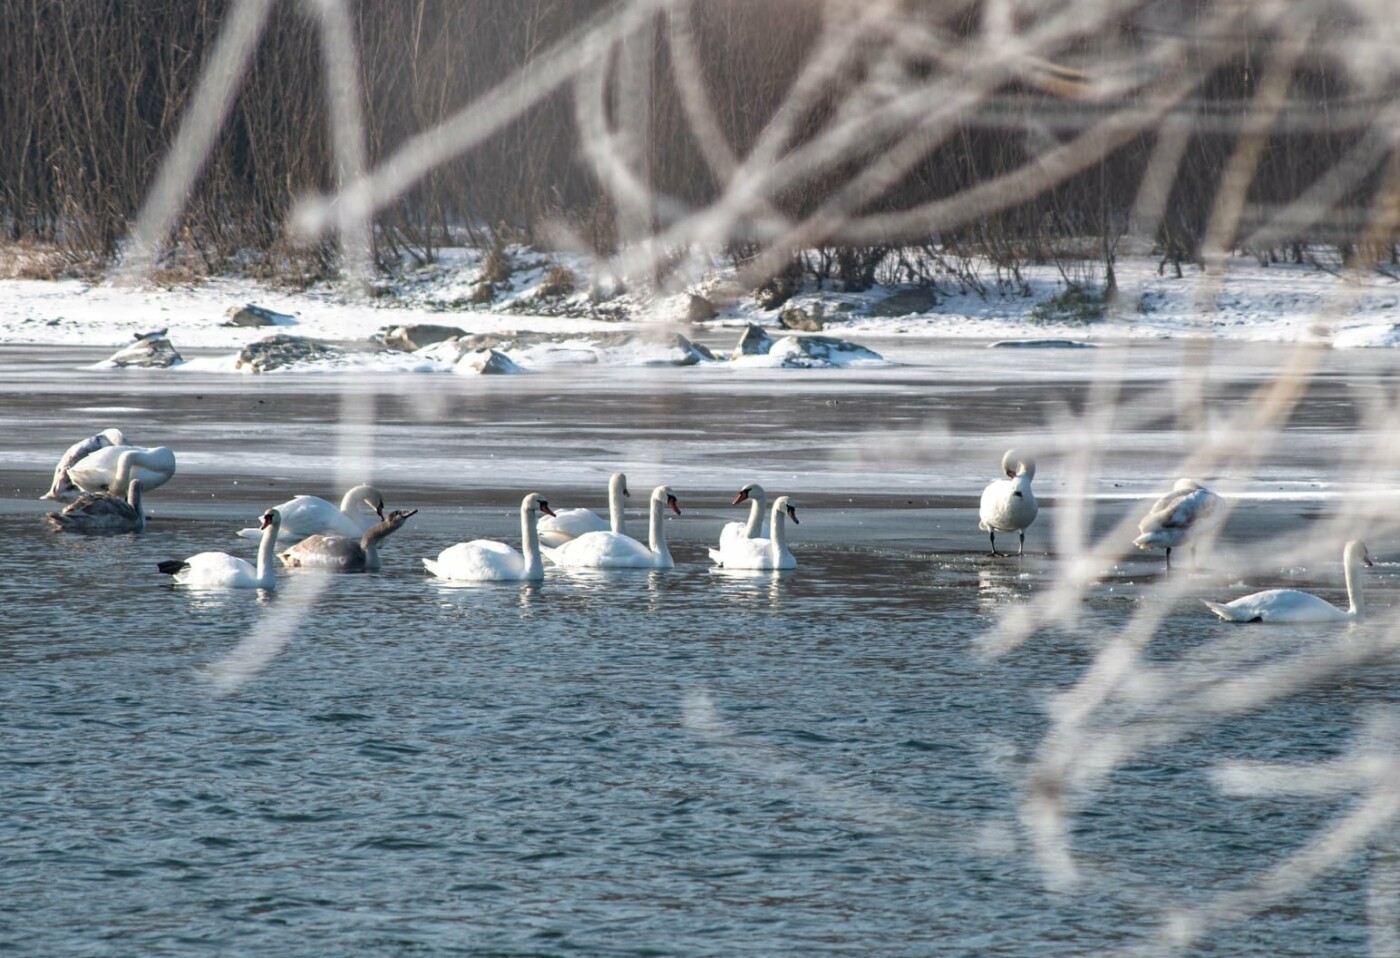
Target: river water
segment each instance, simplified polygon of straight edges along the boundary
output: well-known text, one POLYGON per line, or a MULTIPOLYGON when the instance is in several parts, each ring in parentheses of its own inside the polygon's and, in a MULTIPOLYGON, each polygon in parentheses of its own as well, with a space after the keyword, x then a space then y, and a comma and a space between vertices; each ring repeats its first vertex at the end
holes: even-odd
MULTIPOLYGON (((1058 580, 1057 535, 1074 503, 1092 502, 1097 536, 1160 489, 1194 434, 1158 415, 1111 425, 1103 475, 1082 495, 1057 471, 1055 453, 1072 448, 1072 417, 1092 410, 1103 350, 986 350, 979 344, 925 344, 888 369, 739 374, 700 370, 578 370, 489 382, 448 376, 234 376, 86 371, 83 351, 0 349, 3 638, 0 642, 0 950, 29 955, 1072 955, 1152 946, 1172 915, 1199 915, 1268 873, 1350 809, 1357 796, 1237 795, 1221 789, 1212 771, 1231 762, 1322 764, 1347 755, 1367 722, 1395 707, 1395 657, 1361 656, 1276 697, 1155 739, 1077 798, 1070 838, 1081 881, 1066 888, 1039 855, 1026 814, 1030 770, 1045 750, 1059 696, 1082 681, 1109 640, 1145 607, 1161 613, 1145 666, 1166 679, 1227 634, 1258 637, 1237 668, 1384 638, 1398 600, 1395 530, 1377 530, 1368 580, 1371 621, 1326 629, 1228 630, 1196 602, 1277 584, 1305 586, 1344 604, 1335 552, 1241 577, 1227 568, 1232 545, 1167 581, 1158 556, 1124 555, 1087 590, 1074 623, 1041 627, 1031 641, 996 659, 980 641, 1058 580), (556 506, 603 506, 606 475, 627 468, 635 528, 652 484, 672 484, 684 512, 668 524, 676 571, 580 575, 551 570, 542 585, 461 586, 426 577, 418 558, 477 535, 516 539, 519 496, 537 488, 556 506), (154 563, 211 548, 253 554, 232 532, 294 492, 327 495, 372 476, 393 507, 422 510, 386 547, 383 573, 332 578, 285 573, 276 592, 199 593, 171 587, 154 563), (138 442, 176 447, 181 472, 149 497, 149 533, 101 539, 50 533, 35 499, 66 444, 114 423, 138 442), (727 575, 704 561, 738 487, 754 478, 798 501, 793 573, 727 575), (1022 559, 990 559, 976 524, 976 498, 1007 445, 1040 441, 1043 510, 1022 559)), ((1378 433, 1365 405, 1397 387, 1388 356, 1328 355, 1284 438, 1247 482, 1227 539, 1288 537, 1371 487, 1344 464, 1378 433)), ((1384 934, 1395 888, 1378 877, 1395 837, 1383 830, 1298 887, 1210 922, 1188 954, 1357 955, 1384 934)), ((1252 346, 1214 356, 1215 410, 1236 407, 1289 356, 1252 346)), ((1171 380, 1176 346, 1124 349, 1124 407, 1171 380)))

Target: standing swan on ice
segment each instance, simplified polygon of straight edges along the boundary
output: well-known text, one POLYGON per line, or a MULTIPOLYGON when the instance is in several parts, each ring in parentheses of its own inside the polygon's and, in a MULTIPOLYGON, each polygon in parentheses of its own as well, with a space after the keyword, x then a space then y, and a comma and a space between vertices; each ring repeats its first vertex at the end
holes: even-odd
POLYGON ((142 484, 138 478, 129 482, 126 499, 104 493, 86 493, 59 512, 46 514, 53 527, 64 531, 101 534, 143 532, 147 526, 141 500, 142 484))
POLYGON ((110 428, 75 443, 67 449, 56 466, 50 488, 40 499, 65 501, 75 499, 82 492, 69 476, 69 469, 92 453, 110 446, 125 446, 124 434, 118 429, 110 428))
POLYGON ((286 567, 312 568, 335 572, 354 572, 379 571, 382 567, 377 545, 385 538, 400 528, 406 520, 417 513, 417 509, 409 511, 394 511, 357 538, 336 533, 312 535, 278 555, 286 567))
POLYGON ((609 479, 609 521, 605 521, 591 510, 584 508, 567 509, 546 516, 538 522, 539 539, 545 546, 556 547, 590 532, 599 531, 610 531, 621 535, 625 533, 625 514, 624 497, 630 496, 624 472, 615 472, 609 479))
POLYGON ((241 558, 222 552, 203 552, 182 560, 159 561, 159 571, 173 576, 176 584, 202 588, 253 588, 272 589, 276 587, 275 568, 275 542, 281 517, 275 509, 269 509, 263 515, 261 521, 262 537, 259 547, 256 567, 241 558))
POLYGON ((634 568, 669 569, 675 567, 665 540, 663 512, 668 507, 678 515, 681 511, 676 498, 668 486, 662 485, 654 490, 650 499, 649 522, 649 546, 630 537, 609 531, 590 532, 558 547, 544 549, 545 556, 556 566, 582 568, 634 568))
MULTIPOLYGON (((384 503, 382 494, 374 485, 362 484, 349 489, 343 497, 339 507, 322 498, 308 495, 299 495, 275 507, 282 517, 279 540, 283 542, 293 542, 317 534, 336 534, 356 540, 382 520, 384 503)), ((262 532, 258 527, 239 530, 238 535, 247 538, 259 538, 262 532)))
POLYGON ((772 539, 760 537, 748 538, 735 536, 723 541, 719 550, 709 549, 709 555, 712 561, 725 569, 779 570, 794 569, 797 563, 787 545, 785 518, 790 518, 794 524, 798 524, 796 509, 787 496, 781 496, 773 503, 771 519, 772 539))
POLYGON ((1175 484, 1171 492, 1154 502, 1139 525, 1140 535, 1134 539, 1134 545, 1143 550, 1165 547, 1167 571, 1171 568, 1170 558, 1172 549, 1190 540, 1192 565, 1195 566, 1195 539, 1209 534, 1224 517, 1222 498, 1193 479, 1181 478, 1175 484))
POLYGON ((727 542, 732 538, 756 539, 769 537, 770 528, 764 521, 766 506, 766 493, 762 486, 757 483, 750 483, 741 488, 731 504, 739 505, 746 501, 751 503, 749 516, 746 522, 729 522, 722 528, 720 538, 720 551, 724 550, 727 542))
POLYGON ((1218 603, 1202 600, 1207 607, 1223 620, 1238 623, 1257 622, 1275 624, 1319 623, 1361 620, 1365 613, 1360 565, 1373 565, 1364 542, 1353 540, 1346 544, 1343 554, 1344 570, 1350 608, 1343 610, 1310 593, 1292 589, 1273 589, 1250 594, 1227 603, 1218 603))
POLYGON ((990 533, 992 557, 1007 555, 997 551, 995 544, 995 531, 1019 532, 1020 546, 1017 556, 1024 554, 1025 529, 1033 523, 1038 513, 1038 504, 1031 488, 1036 469, 1035 460, 1028 458, 1022 459, 1017 456, 1016 449, 1006 451, 1001 463, 1002 470, 1008 478, 995 480, 986 486, 981 496, 979 528, 990 533))
POLYGON ((96 450, 69 467, 68 474, 73 483, 86 492, 110 492, 117 495, 125 494, 125 485, 132 477, 142 480, 144 491, 148 493, 169 481, 176 472, 176 462, 173 450, 166 446, 148 448, 125 445, 111 445, 96 450))
POLYGON ((453 545, 442 551, 436 559, 422 559, 425 568, 439 578, 462 581, 516 581, 539 580, 543 578, 543 565, 540 549, 538 526, 540 514, 554 516, 554 512, 538 493, 531 493, 523 499, 520 508, 522 553, 499 541, 480 539, 453 545))

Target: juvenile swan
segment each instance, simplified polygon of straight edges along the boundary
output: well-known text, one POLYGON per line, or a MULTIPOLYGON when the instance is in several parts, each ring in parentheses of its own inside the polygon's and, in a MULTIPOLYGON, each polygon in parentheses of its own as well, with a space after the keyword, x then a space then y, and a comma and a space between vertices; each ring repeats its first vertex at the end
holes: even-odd
POLYGON ((743 538, 747 539, 768 538, 770 534, 770 526, 764 522, 766 507, 766 493, 762 486, 757 483, 749 483, 739 490, 731 505, 740 505, 746 501, 751 502, 749 516, 746 522, 729 522, 722 528, 720 538, 720 551, 724 549, 728 540, 732 538, 743 538))
MULTIPOLYGON (((299 495, 274 507, 283 517, 278 539, 286 544, 317 534, 336 534, 356 540, 382 520, 384 504, 382 493, 373 485, 362 484, 349 489, 343 496, 339 507, 322 498, 308 495, 299 495)), ((259 538, 262 532, 258 527, 239 530, 238 535, 247 538, 259 538)))
POLYGON ((456 544, 443 550, 436 559, 422 559, 425 568, 439 578, 463 581, 509 581, 538 580, 543 578, 543 563, 541 557, 538 528, 540 515, 555 516, 554 512, 538 493, 531 493, 522 500, 520 509, 521 533, 523 553, 495 540, 476 540, 456 544))
POLYGON ((159 571, 173 576, 176 584, 200 588, 253 588, 272 589, 276 587, 274 552, 280 517, 276 509, 269 509, 263 515, 261 521, 262 537, 259 547, 256 567, 241 558, 222 552, 203 552, 182 560, 169 560, 158 563, 159 571))
POLYGON ((1364 542, 1352 540, 1344 547, 1343 558, 1349 606, 1345 611, 1310 593, 1292 589, 1275 589, 1257 592, 1223 604, 1202 600, 1207 607, 1223 620, 1238 623, 1258 622, 1273 624, 1321 623, 1360 620, 1365 612, 1360 565, 1373 565, 1364 542))
POLYGON ((545 557, 557 566, 583 568, 635 568, 668 569, 675 567, 665 540, 663 512, 668 507, 678 515, 682 512, 669 486, 661 485, 653 491, 650 502, 649 519, 649 546, 625 535, 607 531, 591 532, 555 548, 544 548, 545 557))
POLYGON ((709 549, 709 556, 717 565, 728 569, 783 570, 795 568, 797 563, 787 544, 785 517, 798 524, 796 509, 787 496, 780 496, 773 504, 771 518, 772 538, 746 538, 736 536, 724 541, 719 550, 709 549))
POLYGON ((609 521, 605 521, 591 510, 584 508, 566 509, 546 516, 538 521, 539 540, 546 546, 556 547, 587 533, 597 531, 611 531, 618 534, 625 534, 625 508, 623 499, 630 496, 624 472, 615 472, 609 479, 609 521))
POLYGON ((394 511, 357 538, 334 533, 312 535, 278 555, 286 567, 312 568, 335 572, 379 571, 383 567, 378 550, 379 542, 403 526, 406 520, 417 513, 417 509, 409 511, 394 511))
POLYGON ((1025 531, 1038 516, 1038 504, 1031 488, 1036 469, 1035 460, 1028 458, 1019 458, 1015 449, 1006 451, 1001 463, 1002 470, 1008 478, 995 480, 986 486, 981 496, 979 528, 990 533, 991 556, 1007 555, 996 550, 995 532, 1019 532, 1020 546, 1017 555, 1023 555, 1025 531))
POLYGON ((1193 567, 1195 563, 1195 538, 1207 536, 1224 518, 1222 498, 1193 479, 1182 478, 1177 480, 1171 492, 1154 502, 1139 524, 1140 535, 1134 539, 1134 545, 1143 550, 1165 548, 1166 568, 1170 570, 1172 549, 1189 541, 1193 567))
POLYGON ((109 428, 75 443, 66 450, 56 466, 50 488, 39 498, 47 500, 70 501, 76 498, 81 491, 68 475, 71 467, 92 453, 109 446, 125 446, 125 438, 120 429, 109 428))
POLYGON ((94 534, 139 533, 145 530, 146 520, 141 501, 142 484, 139 479, 130 481, 126 500, 104 493, 86 493, 68 505, 60 512, 47 514, 47 518, 54 527, 63 531, 94 534))

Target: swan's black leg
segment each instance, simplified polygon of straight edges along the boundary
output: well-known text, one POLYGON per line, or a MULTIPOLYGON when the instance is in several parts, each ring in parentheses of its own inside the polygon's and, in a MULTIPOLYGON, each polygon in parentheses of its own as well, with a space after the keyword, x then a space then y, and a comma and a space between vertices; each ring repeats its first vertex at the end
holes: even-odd
POLYGON ((1024 530, 1020 530, 1019 535, 1019 542, 1018 557, 1024 555, 1024 543, 1025 535, 1024 530))
POLYGON ((998 552, 995 546, 995 530, 990 530, 991 551, 990 555, 994 557, 1000 557, 1005 554, 998 552))
POLYGON ((1166 570, 1169 572, 1171 569, 1171 563, 1170 559, 1172 547, 1168 546, 1166 549, 1166 570))

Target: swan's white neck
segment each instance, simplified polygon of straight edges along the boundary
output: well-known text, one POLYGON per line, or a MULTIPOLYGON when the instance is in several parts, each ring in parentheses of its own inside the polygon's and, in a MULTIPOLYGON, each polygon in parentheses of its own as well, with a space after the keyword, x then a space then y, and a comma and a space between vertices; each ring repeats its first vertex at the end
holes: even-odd
POLYGON ((765 494, 761 489, 755 488, 750 494, 751 507, 746 527, 743 534, 745 538, 753 539, 761 537, 763 512, 765 504, 765 494))
POLYGON ((649 521, 649 549, 667 564, 672 562, 665 538, 664 525, 664 511, 667 505, 666 496, 652 496, 649 521))
POLYGON ((1348 552, 1344 567, 1345 579, 1349 601, 1348 617, 1355 619, 1360 619, 1364 616, 1365 608, 1363 590, 1363 579, 1361 573, 1359 557, 1348 552))
MULTIPOLYGON (((543 566, 538 533, 538 507, 534 501, 528 500, 521 505, 521 523, 522 553, 525 565, 524 575, 527 579, 541 575, 543 566)), ((615 516, 614 525, 618 522, 615 516)))
POLYGON ((258 583, 265 587, 271 585, 275 578, 275 561, 276 541, 280 526, 280 521, 272 521, 263 529, 257 557, 256 574, 258 583))
POLYGON ((145 526, 145 518, 142 503, 142 490, 140 481, 129 482, 127 489, 127 501, 136 514, 138 527, 144 530, 145 526))
POLYGON ((609 485, 609 511, 610 527, 612 532, 619 535, 625 534, 625 508, 623 491, 625 487, 625 483, 620 475, 611 478, 609 485))
POLYGON ((776 568, 781 557, 787 548, 787 537, 785 521, 786 513, 782 503, 775 503, 771 513, 771 524, 770 555, 776 568))
POLYGON ((120 454, 115 476, 108 491, 114 495, 120 495, 129 489, 132 473, 136 465, 142 464, 137 460, 141 454, 138 450, 130 450, 120 454))

